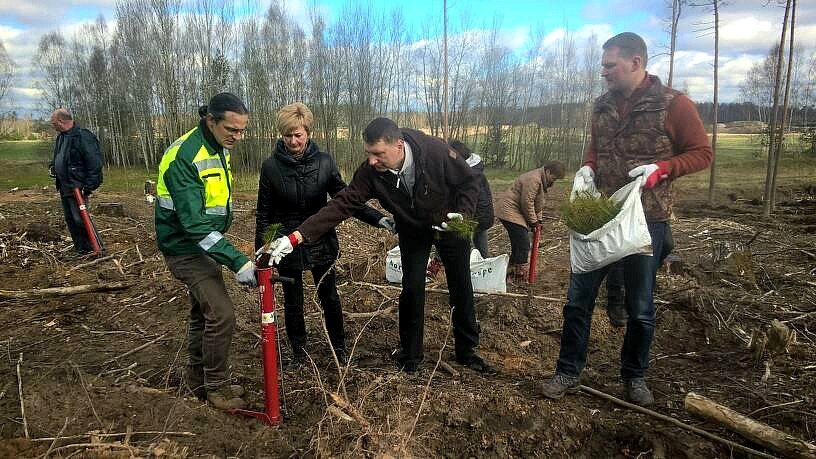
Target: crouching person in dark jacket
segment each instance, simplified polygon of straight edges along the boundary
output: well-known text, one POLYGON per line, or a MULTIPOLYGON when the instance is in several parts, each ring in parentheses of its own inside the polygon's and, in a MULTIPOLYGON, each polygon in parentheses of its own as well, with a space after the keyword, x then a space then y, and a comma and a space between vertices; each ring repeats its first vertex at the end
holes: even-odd
POLYGON ((474 232, 473 240, 474 246, 480 253, 483 258, 489 258, 487 235, 487 230, 493 225, 495 216, 494 212, 492 195, 489 184, 484 174, 484 164, 480 156, 472 152, 465 144, 458 140, 452 140, 448 144, 461 155, 466 161, 466 162, 477 175, 479 184, 479 193, 476 208, 476 218, 478 225, 474 232))
MULTIPOLYGON (((285 235, 295 230, 305 220, 327 205, 327 194, 333 197, 346 187, 332 156, 319 150, 318 145, 309 138, 314 120, 312 112, 303 103, 294 103, 284 107, 278 112, 277 128, 283 137, 277 141, 275 152, 263 163, 260 176, 256 216, 255 246, 258 250, 264 245, 263 234, 271 224, 281 224, 280 232, 285 235)), ((311 270, 322 308, 331 344, 341 362, 345 362, 345 339, 341 304, 336 285, 336 276, 333 264, 338 256, 339 246, 336 230, 332 228, 319 237, 301 245, 278 264, 279 275, 295 279, 294 284, 283 284, 286 332, 293 354, 289 366, 297 366, 305 362, 306 333, 303 308, 304 300, 302 273, 306 270, 311 270)), ((362 206, 354 216, 373 226, 392 228, 382 213, 368 206, 362 206)))
MULTIPOLYGON (((78 256, 92 253, 92 243, 80 213, 79 204, 74 196, 73 190, 78 187, 87 207, 90 194, 102 184, 102 162, 100 146, 97 137, 89 130, 81 127, 74 122, 71 112, 64 108, 59 108, 52 113, 50 121, 52 126, 58 133, 55 145, 53 161, 49 164, 49 175, 55 179, 55 185, 60 194, 66 223, 74 245, 74 250, 78 256)), ((93 227, 94 234, 99 247, 104 250, 99 235, 93 227)))
POLYGON ((377 199, 385 210, 393 214, 399 238, 403 275, 399 306, 399 335, 401 348, 392 353, 399 368, 408 373, 416 372, 423 359, 425 270, 431 248, 435 246, 444 265, 449 288, 456 361, 479 372, 496 372, 475 352, 479 339, 479 329, 475 316, 469 264, 470 242, 447 230, 447 221, 473 217, 478 197, 478 180, 463 158, 440 139, 412 129, 401 129, 389 118, 376 118, 365 128, 363 137, 367 160, 359 166, 348 186, 318 212, 307 219, 293 233, 275 240, 269 250, 272 260, 278 260, 286 256, 302 243, 312 243, 343 221, 361 210, 369 199, 377 199))

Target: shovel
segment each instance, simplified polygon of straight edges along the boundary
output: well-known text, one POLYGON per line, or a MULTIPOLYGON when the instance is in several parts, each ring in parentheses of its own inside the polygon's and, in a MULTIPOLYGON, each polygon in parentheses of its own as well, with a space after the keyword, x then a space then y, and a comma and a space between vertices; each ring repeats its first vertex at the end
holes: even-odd
POLYGON ((527 278, 528 283, 527 314, 528 316, 532 308, 533 292, 533 285, 536 281, 537 265, 538 253, 541 229, 540 224, 535 224, 533 232, 533 238, 530 256, 529 270, 527 278))
POLYGON ((78 206, 80 214, 84 224, 94 255, 99 256, 101 252, 101 249, 92 223, 86 205, 79 188, 73 188, 73 194, 78 206))

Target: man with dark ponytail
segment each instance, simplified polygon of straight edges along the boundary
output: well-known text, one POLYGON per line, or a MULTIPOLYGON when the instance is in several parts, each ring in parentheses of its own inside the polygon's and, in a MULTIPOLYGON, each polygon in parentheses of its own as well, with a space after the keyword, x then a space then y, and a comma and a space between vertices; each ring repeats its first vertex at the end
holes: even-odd
POLYGON ((189 362, 186 373, 186 383, 197 397, 207 400, 219 409, 242 408, 246 405, 241 397, 244 391, 239 385, 231 384, 228 372, 229 349, 235 325, 234 307, 224 284, 221 267, 225 266, 234 272, 239 283, 252 287, 258 286, 253 262, 230 243, 224 236, 232 221, 232 181, 230 163, 230 151, 242 138, 248 122, 248 111, 241 99, 230 93, 220 93, 211 98, 208 105, 199 109, 200 120, 197 126, 173 142, 164 153, 159 168, 155 214, 157 243, 172 274, 187 286, 192 304, 188 329, 189 362))

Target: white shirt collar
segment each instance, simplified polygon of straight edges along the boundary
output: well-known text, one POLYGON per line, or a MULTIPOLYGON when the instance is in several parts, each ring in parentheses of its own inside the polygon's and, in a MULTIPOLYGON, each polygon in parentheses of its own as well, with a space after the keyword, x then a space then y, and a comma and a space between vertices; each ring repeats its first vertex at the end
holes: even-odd
POLYGON ((389 169, 389 171, 396 175, 401 174, 405 175, 413 170, 413 156, 411 148, 407 141, 403 141, 404 153, 404 159, 403 164, 400 170, 393 169, 389 169))

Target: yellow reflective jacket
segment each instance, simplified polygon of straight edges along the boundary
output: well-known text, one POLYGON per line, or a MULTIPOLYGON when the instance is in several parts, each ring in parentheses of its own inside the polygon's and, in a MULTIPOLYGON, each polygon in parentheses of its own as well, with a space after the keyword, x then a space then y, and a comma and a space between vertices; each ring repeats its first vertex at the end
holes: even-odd
POLYGON ((157 199, 155 205, 155 225, 159 249, 166 255, 188 255, 205 253, 221 264, 236 272, 250 259, 236 249, 224 236, 232 221, 231 173, 229 151, 218 146, 203 121, 198 126, 186 133, 170 145, 164 154, 160 163, 157 184, 157 199))

